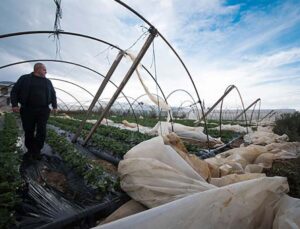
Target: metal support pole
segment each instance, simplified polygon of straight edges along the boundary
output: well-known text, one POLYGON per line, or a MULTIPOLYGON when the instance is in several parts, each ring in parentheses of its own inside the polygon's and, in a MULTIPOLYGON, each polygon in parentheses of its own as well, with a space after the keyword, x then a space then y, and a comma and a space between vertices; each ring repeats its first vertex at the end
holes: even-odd
POLYGON ((89 107, 85 117, 82 121, 80 125, 77 130, 77 131, 72 140, 72 142, 76 142, 76 141, 82 130, 95 105, 105 88, 115 70, 119 64, 121 60, 124 55, 124 51, 120 51, 117 56, 115 60, 111 66, 105 77, 100 86, 89 107))
POLYGON ((245 113, 246 113, 247 109, 248 110, 261 99, 259 98, 252 103, 244 110, 233 119, 232 121, 235 121, 236 120, 245 113))
POLYGON ((138 65, 141 60, 151 44, 157 34, 157 30, 153 27, 152 26, 149 30, 150 34, 147 39, 136 58, 128 71, 125 76, 120 85, 109 102, 100 116, 97 122, 96 122, 84 141, 83 145, 86 145, 88 141, 91 137, 105 116, 108 112, 115 101, 116 100, 128 81, 138 65))
POLYGON ((223 96, 221 96, 217 102, 203 115, 205 116, 203 116, 195 123, 196 125, 200 124, 200 122, 210 114, 213 110, 227 95, 228 94, 229 94, 231 90, 235 88, 236 87, 232 85, 231 87, 230 85, 230 88, 224 92, 223 96))
POLYGON ((268 116, 274 112, 276 111, 272 110, 269 112, 261 119, 258 121, 260 122, 266 118, 268 116))

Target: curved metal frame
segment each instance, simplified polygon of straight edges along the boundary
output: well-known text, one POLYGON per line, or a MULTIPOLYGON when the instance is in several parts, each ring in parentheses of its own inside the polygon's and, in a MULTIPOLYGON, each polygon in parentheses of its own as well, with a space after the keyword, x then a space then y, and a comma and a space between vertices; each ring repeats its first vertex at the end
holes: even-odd
MULTIPOLYGON (((234 87, 238 93, 241 101, 244 113, 245 120, 246 126, 246 130, 248 134, 248 130, 247 117, 246 115, 244 103, 241 95, 238 89, 235 85, 230 85, 226 88, 224 93, 232 87, 234 87)), ((220 128, 219 129, 219 134, 221 138, 221 133, 222 117, 222 112, 223 102, 225 98, 223 98, 221 102, 220 113, 219 120, 219 124, 220 128)))
POLYGON ((254 111, 256 107, 257 102, 259 102, 258 114, 257 119, 257 126, 258 128, 258 124, 260 115, 261 103, 261 99, 259 98, 256 103, 255 103, 251 114, 250 121, 249 125, 251 125, 252 120, 254 112, 254 111))
POLYGON ((176 92, 180 92, 178 91, 184 92, 189 95, 193 102, 196 106, 197 113, 198 115, 198 119, 200 119, 200 114, 198 108, 196 104, 196 102, 191 94, 187 91, 183 89, 177 89, 175 90, 170 93, 169 94, 166 98, 166 99, 170 98, 170 96, 176 92))
MULTIPOLYGON (((25 35, 38 34, 54 34, 52 33, 58 34, 62 34, 67 35, 76 36, 84 38, 89 39, 103 43, 116 49, 123 52, 127 55, 128 55, 128 53, 117 46, 109 42, 99 39, 95 37, 84 35, 79 33, 75 33, 63 31, 54 31, 56 32, 50 31, 24 31, 26 32, 22 32, 12 33, 0 35, 0 39, 10 37, 25 35)), ((79 64, 71 62, 59 60, 50 60, 44 59, 46 60, 33 60, 29 62, 40 61, 45 61, 60 62, 67 63, 82 67, 87 69, 93 71, 98 74, 99 73, 94 70, 79 64)), ((158 87, 164 98, 167 104, 167 101, 162 89, 158 83, 155 78, 151 73, 145 66, 141 64, 142 68, 148 73, 158 87)), ((104 77, 101 73, 100 75, 102 75, 104 77)))
POLYGON ((70 111, 70 109, 62 99, 60 99, 57 95, 57 99, 61 101, 67 109, 67 111, 70 111))
MULTIPOLYGON (((145 112, 142 106, 138 103, 138 107, 139 106, 141 111, 144 116, 145 114, 145 112)), ((132 99, 133 101, 136 100, 132 97, 127 95, 127 98, 132 99)), ((126 97, 122 96, 120 97, 116 98, 118 99, 121 99, 126 97)), ((131 103, 131 104, 133 108, 133 103, 131 103)), ((135 108, 137 107, 136 105, 135 108)))
MULTIPOLYGON (((204 109, 201 101, 200 96, 197 89, 193 79, 190 73, 185 64, 179 55, 176 51, 163 35, 157 30, 157 33, 163 40, 173 52, 180 62, 184 68, 189 77, 191 81, 197 96, 199 104, 200 105, 205 126, 206 131, 207 129, 207 124, 206 119, 204 116, 204 109)), ((115 2, 116 2, 130 11, 137 16, 151 27, 155 28, 153 25, 140 14, 128 5, 119 0, 115 0, 115 2)), ((209 143, 209 137, 207 133, 208 150, 209 148, 210 150, 209 143)))
MULTIPOLYGON (((147 95, 146 93, 144 94, 143 94, 139 96, 135 99, 134 100, 132 104, 133 106, 136 101, 137 103, 139 99, 147 95)), ((159 112, 158 116, 160 117, 161 113, 161 110, 159 106, 159 112)), ((160 97, 158 98, 163 99, 158 95, 153 93, 151 93, 157 97, 160 97)), ((172 130, 173 128, 173 123, 171 119, 172 130)), ((171 118, 171 114, 170 111, 168 112, 170 115, 171 118)), ((150 105, 151 109, 152 109, 152 108, 150 105)), ((154 108, 153 110, 155 110, 154 108)))
POLYGON ((68 92, 62 89, 55 87, 53 88, 60 91, 61 91, 67 94, 73 98, 73 100, 74 98, 76 102, 80 105, 84 112, 85 110, 83 106, 80 102, 75 96, 68 92))
MULTIPOLYGON (((7 34, 0 35, 0 39, 9 37, 25 35, 36 34, 62 34, 76 36, 93 40, 106 44, 112 47, 118 49, 116 50, 123 51, 126 55, 127 53, 127 52, 109 42, 90 36, 85 35, 77 33, 68 32, 64 31, 54 31, 56 32, 50 31, 28 31, 24 32, 20 32, 7 34)), ((156 80, 150 72, 145 66, 141 64, 142 68, 148 73, 158 87, 162 94, 164 98, 166 103, 168 104, 168 103, 162 89, 156 80)), ((171 120, 172 130, 173 128, 172 119, 171 119, 171 120)), ((135 117, 136 121, 138 126, 137 118, 135 117)), ((172 117, 170 112, 170 117, 173 118, 172 117)), ((199 100, 200 101, 200 105, 201 105, 201 101, 199 100)), ((135 115, 133 110, 134 117, 135 115)))
POLYGON ((182 102, 178 108, 177 112, 178 112, 183 109, 183 104, 187 103, 188 102, 191 104, 185 107, 189 107, 192 109, 188 112, 188 116, 192 110, 195 114, 195 111, 191 105, 194 104, 194 101, 188 100, 186 100, 182 102))
MULTIPOLYGON (((121 104, 120 102, 116 101, 115 101, 118 106, 119 104, 120 109, 121 107, 122 112, 125 112, 125 110, 121 104)), ((104 101, 105 103, 105 100, 108 100, 109 102, 110 98, 103 98, 99 101, 104 101)), ((124 98, 125 98, 125 97, 124 96, 124 98)), ((132 104, 131 103, 131 105, 132 105, 132 104)))
MULTIPOLYGON (((35 62, 40 61, 47 62, 54 62, 65 63, 75 65, 91 71, 104 78, 105 76, 98 72, 88 67, 75 63, 67 61, 57 60, 43 59, 40 59, 36 60, 30 60, 17 62, 6 65, 0 66, 0 69, 7 68, 5 67, 10 67, 16 65, 31 62, 35 62)), ((94 98, 94 95, 93 95, 88 91, 84 88, 72 82, 65 80, 53 78, 49 78, 49 79, 54 80, 56 80, 64 82, 69 83, 78 87, 84 90, 85 91, 94 98)), ((138 126, 138 123, 137 118, 129 100, 127 99, 126 99, 132 111, 138 126)), ((110 80, 108 81, 117 88, 118 88, 118 86, 110 80)), ((125 94, 122 92, 121 92, 125 99, 126 98, 127 98, 125 94)), ((102 107, 101 103, 99 101, 100 106, 102 107)))

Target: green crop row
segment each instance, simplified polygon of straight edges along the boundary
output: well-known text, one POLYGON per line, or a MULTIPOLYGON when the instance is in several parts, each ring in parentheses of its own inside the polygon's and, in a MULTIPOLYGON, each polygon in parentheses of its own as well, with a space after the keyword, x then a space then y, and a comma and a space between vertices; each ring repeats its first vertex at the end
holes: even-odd
POLYGON ((22 184, 19 169, 21 161, 18 147, 16 146, 18 135, 18 128, 15 117, 11 114, 6 113, 4 117, 4 124, 3 128, 0 132, 0 159, 1 163, 0 170, 0 228, 8 228, 15 223, 15 210, 16 205, 20 202, 20 198, 18 197, 17 192, 21 185, 22 184))
POLYGON ((47 142, 52 148, 55 152, 59 154, 67 165, 75 170, 79 175, 83 177, 88 185, 99 191, 100 198, 106 193, 114 190, 119 187, 119 183, 117 178, 111 175, 104 170, 100 165, 95 163, 82 154, 75 148, 73 144, 68 141, 64 136, 61 136, 51 129, 48 129, 47 142))
MULTIPOLYGON (((114 127, 101 125, 97 128, 96 132, 92 135, 91 140, 91 144, 100 148, 101 149, 106 150, 110 152, 115 155, 121 156, 122 157, 129 149, 143 141, 147 140, 152 137, 141 133, 129 131, 130 130, 122 130, 118 128, 114 127)), ((48 123, 58 127, 64 130, 72 132, 72 133, 76 132, 80 122, 75 120, 69 120, 57 118, 51 118, 48 123)), ((84 139, 88 132, 92 127, 92 124, 85 124, 80 136, 84 139)))

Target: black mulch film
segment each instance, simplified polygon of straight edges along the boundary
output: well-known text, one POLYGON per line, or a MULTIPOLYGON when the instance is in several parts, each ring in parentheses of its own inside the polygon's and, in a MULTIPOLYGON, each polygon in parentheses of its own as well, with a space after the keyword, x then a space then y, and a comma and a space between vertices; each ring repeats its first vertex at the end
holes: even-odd
POLYGON ((95 226, 98 219, 106 217, 130 198, 124 193, 116 192, 110 193, 100 196, 98 192, 92 188, 86 185, 82 177, 78 176, 73 169, 67 167, 58 155, 52 153, 50 147, 46 145, 43 151, 41 160, 35 160, 24 158, 20 168, 20 172, 26 184, 20 191, 22 201, 19 205, 16 210, 17 228, 31 229, 32 228, 89 228, 95 226))

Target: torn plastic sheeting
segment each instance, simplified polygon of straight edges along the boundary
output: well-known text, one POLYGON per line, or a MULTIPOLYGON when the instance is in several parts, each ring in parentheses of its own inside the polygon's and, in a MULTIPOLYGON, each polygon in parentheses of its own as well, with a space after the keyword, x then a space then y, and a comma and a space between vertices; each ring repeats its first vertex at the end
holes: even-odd
POLYGON ((266 145, 277 142, 278 143, 287 142, 289 139, 287 135, 285 134, 284 134, 281 136, 280 136, 276 134, 263 131, 255 131, 255 132, 248 134, 244 136, 244 141, 247 143, 259 145, 266 145))
MULTIPOLYGON (((221 130, 230 131, 232 131, 238 133, 246 133, 248 132, 246 127, 245 127, 238 125, 225 124, 223 125, 223 123, 221 126, 221 130)), ((211 128, 209 129, 215 130, 219 130, 220 128, 220 126, 216 126, 218 127, 211 128)), ((250 130, 251 132, 251 129, 247 129, 250 130)))
POLYGON ((254 145, 250 145, 246 147, 242 147, 229 150, 217 155, 216 157, 212 158, 205 159, 206 162, 214 166, 214 168, 218 167, 221 171, 221 175, 227 175, 231 173, 257 172, 262 170, 260 168, 271 168, 273 161, 277 159, 286 159, 297 158, 300 154, 300 142, 285 142, 283 143, 274 143, 266 146, 254 145))
MULTIPOLYGON (((138 66, 135 70, 145 92, 148 96, 148 97, 152 102, 165 111, 171 111, 171 107, 163 100, 160 97, 156 96, 155 96, 151 93, 150 92, 148 88, 145 84, 143 80, 142 79, 141 75, 139 71, 139 68, 141 68, 141 66, 139 63, 138 66)), ((134 61, 136 59, 134 55, 130 53, 127 53, 131 60, 134 61)))
POLYGON ((256 179, 242 182, 194 194, 186 197, 143 212, 132 216, 127 217, 111 223, 97 227, 97 229, 105 229, 120 228, 125 229, 146 228, 169 228, 176 229, 187 228, 191 229, 196 228, 242 228, 246 229, 259 228, 263 229, 274 228, 299 228, 300 224, 299 220, 300 216, 300 200, 289 197, 283 193, 288 191, 288 186, 286 178, 278 177, 264 177, 256 179))
MULTIPOLYGON (((180 137, 187 141, 193 141, 194 143, 198 142, 205 143, 207 142, 207 135, 202 132, 203 131, 203 127, 191 127, 176 123, 173 123, 173 130, 172 128, 172 124, 168 122, 162 122, 160 121, 149 131, 145 133, 150 134, 157 134, 161 136, 166 135, 172 132, 174 132, 180 137)), ((218 139, 208 136, 209 140, 211 146, 220 145, 224 143, 218 139)))
MULTIPOLYGON (((89 205, 95 203, 96 199, 96 191, 86 185, 82 177, 80 177, 71 169, 66 166, 63 161, 55 157, 45 157, 44 155, 43 160, 28 164, 24 163, 22 165, 22 170, 21 170, 23 177, 27 180, 42 181, 43 175, 43 171, 46 167, 47 170, 57 172, 62 174, 66 177, 66 181, 64 185, 68 190, 68 194, 63 194, 66 196, 75 195, 76 193, 76 198, 75 202, 82 204, 89 205)), ((57 189, 56 186, 52 188, 57 189)), ((47 185, 49 185, 46 180, 47 185)))
MULTIPOLYGON (((124 159, 119 163, 118 170, 121 180, 121 188, 132 198, 148 207, 154 207, 191 194, 197 192, 215 188, 215 186, 207 183, 204 178, 193 169, 175 150, 171 145, 165 145, 163 137, 159 136, 141 143, 134 147, 125 154, 124 159)), ((171 144, 174 142, 170 142, 167 144, 171 144)))
MULTIPOLYGON (((135 158, 148 158, 155 159, 179 171, 185 175, 194 179, 205 181, 196 171, 192 169, 186 161, 179 155, 176 152, 170 145, 165 145, 162 137, 158 136, 143 142, 137 145, 132 148, 124 155, 124 159, 135 158)), ((121 162, 124 163, 124 161, 121 162)))
POLYGON ((96 218, 103 218, 107 216, 113 212, 130 199, 127 197, 129 196, 123 195, 122 196, 115 198, 111 200, 107 200, 106 202, 84 209, 77 213, 73 215, 69 216, 65 216, 58 220, 56 220, 43 226, 39 228, 42 229, 63 228, 66 226, 71 225, 73 225, 77 222, 89 217, 96 218))
POLYGON ((67 194, 47 186, 44 187, 31 178, 38 180, 41 173, 40 169, 42 169, 46 164, 51 169, 69 170, 62 167, 62 164, 58 163, 60 161, 53 161, 49 164, 45 161, 41 161, 26 168, 24 176, 29 185, 28 194, 24 201, 20 205, 23 211, 18 213, 20 220, 20 224, 22 228, 33 228, 37 227, 48 228, 60 228, 75 221, 83 220, 93 214, 98 212, 98 216, 105 217, 116 209, 126 201, 128 200, 128 196, 123 194, 117 196, 116 194, 110 195, 107 194, 101 201, 95 199, 97 193, 86 186, 78 176, 74 176, 75 174, 67 170, 67 175, 68 179, 67 183, 68 187, 74 194, 74 195, 71 201, 67 194), (72 200, 76 196, 76 199, 72 200))
POLYGON ((58 193, 52 190, 46 189, 42 186, 36 182, 30 179, 27 180, 29 186, 28 193, 29 200, 30 205, 26 204, 22 207, 26 211, 24 216, 25 220, 23 222, 22 215, 20 224, 21 228, 33 228, 39 224, 39 226, 49 223, 58 219, 62 217, 73 215, 79 212, 83 209, 82 207, 74 203, 73 203, 59 195, 58 193))
POLYGON ((204 128, 202 127, 196 127, 186 126, 182 124, 176 123, 172 123, 172 124, 169 122, 159 121, 149 132, 149 133, 156 134, 158 133, 159 134, 161 128, 168 130, 167 134, 168 133, 174 131, 174 132, 179 131, 188 131, 203 132, 204 128), (172 130, 172 126, 173 124, 173 128, 172 130))

